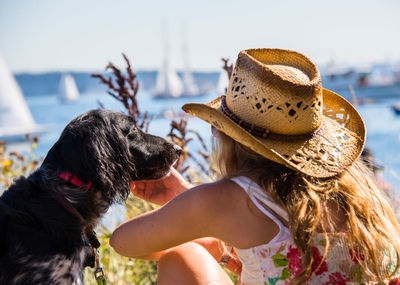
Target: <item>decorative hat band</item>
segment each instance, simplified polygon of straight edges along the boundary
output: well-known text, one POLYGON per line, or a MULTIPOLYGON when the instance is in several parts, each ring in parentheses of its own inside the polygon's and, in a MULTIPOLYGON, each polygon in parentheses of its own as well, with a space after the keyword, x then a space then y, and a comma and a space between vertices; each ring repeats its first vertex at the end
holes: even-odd
POLYGON ((226 102, 226 97, 224 94, 221 98, 221 109, 223 113, 227 116, 233 121, 245 130, 252 134, 252 135, 263 138, 266 138, 270 132, 270 131, 265 128, 257 126, 243 120, 236 115, 227 107, 226 102))

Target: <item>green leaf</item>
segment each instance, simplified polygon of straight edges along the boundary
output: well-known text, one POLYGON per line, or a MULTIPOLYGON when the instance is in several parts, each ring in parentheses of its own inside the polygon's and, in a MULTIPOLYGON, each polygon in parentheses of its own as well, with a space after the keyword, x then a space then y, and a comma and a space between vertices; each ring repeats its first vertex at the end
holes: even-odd
POLYGON ((285 280, 292 276, 291 271, 290 273, 289 267, 288 269, 287 267, 283 269, 282 272, 281 280, 285 280))
POLYGON ((278 253, 271 257, 276 267, 283 267, 288 265, 289 264, 289 260, 287 259, 285 255, 278 253))

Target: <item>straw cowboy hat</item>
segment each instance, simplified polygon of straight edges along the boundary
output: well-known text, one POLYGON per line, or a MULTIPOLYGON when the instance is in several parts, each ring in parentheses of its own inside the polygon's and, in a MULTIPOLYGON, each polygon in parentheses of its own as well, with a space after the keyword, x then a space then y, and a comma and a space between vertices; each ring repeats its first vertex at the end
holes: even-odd
POLYGON ((365 143, 366 131, 364 123, 359 114, 351 104, 340 96, 333 92, 322 88, 320 74, 316 66, 306 56, 294 51, 278 49, 249 49, 240 52, 227 90, 226 94, 207 104, 190 103, 183 106, 183 110, 211 124, 220 131, 256 152, 271 160, 313 177, 330 177, 342 172, 358 158, 362 151, 365 143))

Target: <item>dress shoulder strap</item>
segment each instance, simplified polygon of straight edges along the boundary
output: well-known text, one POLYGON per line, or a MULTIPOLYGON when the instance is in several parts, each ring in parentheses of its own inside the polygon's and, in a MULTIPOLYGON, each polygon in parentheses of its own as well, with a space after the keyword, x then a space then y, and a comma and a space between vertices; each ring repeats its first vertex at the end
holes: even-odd
POLYGON ((252 201, 263 213, 276 222, 279 226, 283 225, 287 227, 287 224, 289 220, 287 212, 271 198, 268 194, 263 191, 263 189, 249 178, 244 176, 236 177, 230 179, 237 184, 246 191, 252 201))

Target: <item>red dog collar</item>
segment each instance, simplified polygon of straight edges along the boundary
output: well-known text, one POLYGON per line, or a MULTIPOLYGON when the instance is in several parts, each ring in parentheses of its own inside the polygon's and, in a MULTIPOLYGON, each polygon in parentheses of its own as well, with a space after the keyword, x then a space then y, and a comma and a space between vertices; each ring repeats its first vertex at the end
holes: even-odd
POLYGON ((86 190, 89 190, 92 184, 92 182, 90 182, 87 184, 86 184, 80 180, 77 176, 71 176, 73 175, 69 172, 63 172, 58 174, 59 177, 79 187, 81 187, 86 186, 86 190))

